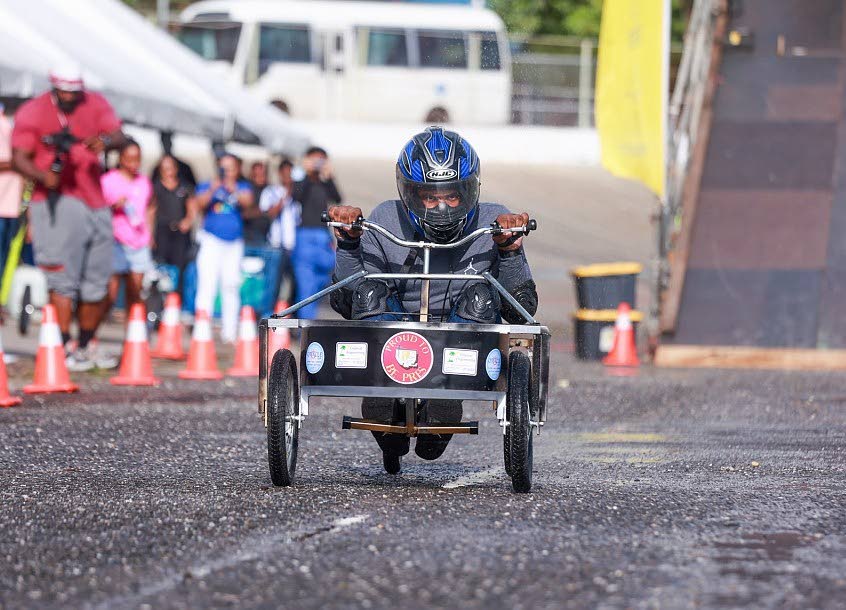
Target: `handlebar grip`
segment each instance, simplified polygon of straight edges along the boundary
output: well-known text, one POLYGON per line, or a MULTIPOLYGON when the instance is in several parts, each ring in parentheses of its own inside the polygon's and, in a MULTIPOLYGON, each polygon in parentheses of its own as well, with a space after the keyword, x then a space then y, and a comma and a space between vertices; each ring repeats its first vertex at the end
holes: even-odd
POLYGON ((529 231, 533 231, 537 230, 537 222, 535 219, 531 219, 528 221, 527 228, 527 234, 529 231))
POLYGON ((323 223, 327 223, 331 220, 327 211, 323 211, 320 217, 320 221, 323 223))

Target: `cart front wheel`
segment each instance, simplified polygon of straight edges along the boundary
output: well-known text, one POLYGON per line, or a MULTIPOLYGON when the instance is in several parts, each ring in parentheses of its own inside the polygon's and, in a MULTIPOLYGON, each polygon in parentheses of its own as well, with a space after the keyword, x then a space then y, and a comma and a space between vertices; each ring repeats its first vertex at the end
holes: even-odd
POLYGON ((269 371, 267 404, 268 414, 267 427, 268 457, 271 480, 275 486, 289 486, 293 484, 297 459, 299 427, 298 417, 300 412, 298 384, 294 356, 288 349, 276 351, 269 371))
POLYGON ((513 490, 518 493, 526 493, 531 490, 533 457, 531 419, 529 395, 530 390, 531 366, 528 356, 524 353, 515 351, 509 355, 508 378, 507 411, 508 426, 507 433, 504 437, 506 445, 505 456, 508 461, 506 468, 511 477, 513 490))

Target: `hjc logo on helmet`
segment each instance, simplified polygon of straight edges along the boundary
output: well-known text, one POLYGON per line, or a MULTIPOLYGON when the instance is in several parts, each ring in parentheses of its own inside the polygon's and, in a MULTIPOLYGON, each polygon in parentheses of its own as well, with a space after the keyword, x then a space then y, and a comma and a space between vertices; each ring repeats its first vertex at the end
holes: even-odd
POLYGON ((452 169, 434 169, 426 172, 426 177, 431 180, 441 181, 454 179, 457 175, 456 170, 452 169))

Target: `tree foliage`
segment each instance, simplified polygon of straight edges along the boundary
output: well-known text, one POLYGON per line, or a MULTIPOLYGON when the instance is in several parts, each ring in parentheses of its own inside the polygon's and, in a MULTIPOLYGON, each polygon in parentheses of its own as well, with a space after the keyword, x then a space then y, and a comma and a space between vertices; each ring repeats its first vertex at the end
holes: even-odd
MULTIPOLYGON (((528 35, 565 35, 596 38, 599 34, 603 0, 489 0, 489 4, 504 20, 509 32, 528 35)), ((680 40, 684 32, 686 11, 681 10, 689 3, 683 0, 673 0, 673 39, 680 40)))

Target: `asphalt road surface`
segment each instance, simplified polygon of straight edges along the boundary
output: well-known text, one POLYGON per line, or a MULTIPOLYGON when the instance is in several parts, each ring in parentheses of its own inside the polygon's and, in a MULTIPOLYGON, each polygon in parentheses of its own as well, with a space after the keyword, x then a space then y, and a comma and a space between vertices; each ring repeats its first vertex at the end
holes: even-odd
POLYGON ((464 411, 482 422, 480 436, 457 438, 436 463, 409 457, 400 476, 383 474, 377 449, 369 433, 340 430, 342 414, 357 414, 354 403, 335 399, 319 402, 303 429, 297 485, 283 490, 271 486, 267 469, 264 429, 255 409, 254 382, 186 383, 167 375, 162 389, 111 388, 102 377, 84 377, 84 394, 47 399, 0 411, 0 607, 123 608, 271 607, 312 608, 464 607, 473 608, 675 608, 679 607, 830 608, 846 607, 846 380, 839 375, 640 370, 634 377, 611 376, 599 365, 576 364, 568 353, 554 353, 549 423, 535 440, 535 485, 531 494, 513 495, 501 465, 501 437, 493 416, 480 404, 464 411))

